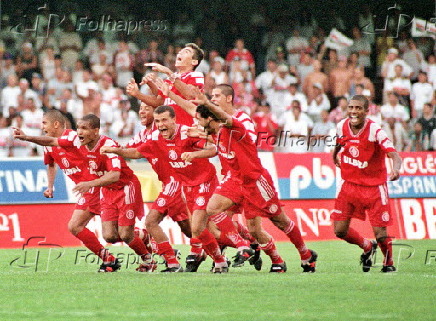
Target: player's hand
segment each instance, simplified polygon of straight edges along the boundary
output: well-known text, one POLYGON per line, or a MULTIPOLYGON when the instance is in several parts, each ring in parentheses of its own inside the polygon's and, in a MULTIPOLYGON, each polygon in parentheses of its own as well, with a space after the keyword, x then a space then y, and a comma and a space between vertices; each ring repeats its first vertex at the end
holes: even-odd
POLYGON ((90 190, 93 187, 91 182, 87 181, 88 182, 81 182, 76 185, 73 189, 73 192, 77 194, 84 194, 90 190))
POLYGON ((340 157, 339 153, 335 158, 334 161, 336 167, 340 168, 341 164, 340 157))
POLYGON ((102 146, 100 149, 100 153, 103 154, 115 153, 116 154, 118 150, 118 148, 117 147, 109 146, 102 146))
POLYGON ((13 131, 13 137, 16 139, 22 140, 26 140, 26 136, 24 132, 19 128, 15 127, 12 127, 13 131))
POLYGON ((138 85, 135 81, 134 78, 131 78, 131 79, 127 86, 126 87, 126 93, 136 98, 137 97, 139 93, 139 89, 138 85))
POLYGON ((44 197, 49 198, 53 198, 53 189, 51 188, 47 188, 43 193, 44 197))
POLYGON ((155 84, 159 90, 163 93, 164 96, 168 96, 170 91, 168 83, 164 82, 161 78, 156 78, 155 80, 155 84))
POLYGON ((149 73, 143 77, 140 84, 139 85, 141 86, 145 84, 149 85, 150 84, 155 82, 156 76, 154 73, 149 73))
POLYGON ((173 73, 169 68, 160 64, 156 63, 145 63, 144 66, 148 67, 152 67, 152 70, 158 72, 163 73, 169 75, 173 73))
POLYGON ((188 86, 188 87, 190 91, 190 96, 195 98, 190 100, 193 103, 197 105, 204 105, 206 104, 208 100, 206 95, 205 94, 201 92, 199 88, 195 86, 188 86))
POLYGON ((392 170, 389 177, 389 181, 395 181, 399 179, 400 175, 399 171, 394 169, 392 169, 392 170))
POLYGON ((181 154, 181 159, 187 163, 191 163, 194 158, 195 160, 195 156, 194 152, 185 152, 181 154))
POLYGON ((190 137, 192 137, 206 139, 209 137, 208 133, 201 128, 197 127, 193 126, 195 127, 189 127, 187 130, 187 135, 190 137))

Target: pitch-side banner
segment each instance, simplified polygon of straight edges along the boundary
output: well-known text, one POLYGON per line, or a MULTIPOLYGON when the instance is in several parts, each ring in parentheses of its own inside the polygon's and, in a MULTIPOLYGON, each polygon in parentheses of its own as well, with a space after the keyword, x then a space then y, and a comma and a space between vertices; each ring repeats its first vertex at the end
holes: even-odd
MULTIPOLYGON (((263 164, 270 172, 275 183, 281 199, 334 199, 336 195, 336 187, 341 178, 339 169, 335 167, 329 153, 308 153, 302 154, 280 153, 261 153, 261 159, 263 164)), ((403 159, 403 165, 400 180, 393 182, 388 182, 389 191, 392 198, 432 198, 436 196, 436 154, 429 152, 420 152, 418 153, 399 153, 403 159)), ((391 160, 387 158, 386 163, 389 173, 391 166, 391 160)))
POLYGON ((46 167, 40 158, 36 159, 22 159, 4 158, 0 160, 0 204, 23 203, 27 203, 68 202, 72 199, 69 197, 66 179, 62 171, 58 170, 55 181, 54 188, 55 199, 47 199, 42 195, 47 186, 48 181, 46 167))
MULTIPOLYGON (((28 205, 4 205, 0 207, 0 248, 21 248, 25 245, 35 247, 48 245, 65 246, 81 246, 81 242, 69 233, 67 226, 74 208, 74 204, 30 204, 28 205)), ((389 234, 397 239, 436 239, 436 199, 391 199, 391 213, 395 223, 389 229, 389 234)), ((310 241, 336 240, 333 230, 333 222, 330 217, 334 207, 334 200, 288 200, 283 202, 287 214, 299 227, 305 240, 310 241)), ((162 228, 169 237, 172 244, 189 244, 189 240, 182 234, 178 225, 169 218, 165 218, 161 224, 162 228)), ((275 227, 268 219, 263 219, 263 224, 267 232, 273 236, 276 241, 288 241, 286 235, 275 227)), ((358 229, 365 237, 373 238, 372 230, 368 221, 352 220, 352 226, 358 229)), ((96 216, 87 226, 91 231, 95 232, 101 243, 106 244, 102 237, 100 217, 96 216)), ((234 215, 233 220, 245 221, 242 215, 234 215)), ((142 227, 144 222, 138 221, 135 225, 142 227)), ((148 204, 144 204, 144 209, 148 213, 148 204)))

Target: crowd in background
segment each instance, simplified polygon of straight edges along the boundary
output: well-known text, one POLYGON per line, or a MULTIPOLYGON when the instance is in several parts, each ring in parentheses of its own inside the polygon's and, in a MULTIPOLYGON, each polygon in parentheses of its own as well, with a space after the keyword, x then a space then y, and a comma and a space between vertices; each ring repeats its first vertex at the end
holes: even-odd
MULTIPOLYGON (((74 129, 77 120, 87 113, 95 113, 102 120, 102 133, 123 143, 141 129, 136 111, 138 102, 126 95, 125 88, 132 77, 139 83, 144 75, 152 71, 143 64, 152 62, 162 64, 174 70, 176 55, 186 42, 195 42, 206 51, 205 58, 196 70, 205 73, 205 92, 209 95, 214 86, 223 83, 231 84, 235 90, 235 105, 251 115, 256 125, 259 149, 263 151, 288 152, 326 152, 331 150, 336 123, 346 116, 347 99, 356 94, 366 95, 369 100, 369 118, 380 124, 387 132, 398 151, 424 151, 436 149, 436 127, 435 110, 436 69, 435 40, 429 37, 413 38, 406 28, 396 37, 389 35, 389 28, 383 34, 367 33, 364 27, 374 23, 371 11, 367 8, 358 16, 358 24, 349 29, 339 15, 333 15, 332 26, 353 38, 353 46, 338 50, 332 49, 324 44, 330 30, 321 27, 315 18, 305 10, 301 20, 291 25, 267 23, 267 14, 262 10, 253 15, 249 22, 256 31, 257 42, 251 41, 252 51, 247 48, 245 39, 232 30, 225 37, 216 20, 212 20, 204 27, 199 28, 187 13, 181 13, 173 24, 166 23, 164 31, 127 33, 110 31, 81 32, 73 21, 68 18, 55 28, 42 24, 38 26, 45 37, 35 37, 35 30, 28 33, 15 33, 4 27, 0 33, 0 157, 21 157, 41 155, 41 151, 31 144, 11 138, 11 126, 21 128, 30 135, 40 135, 43 112, 52 108, 59 109, 68 118, 70 127, 74 129), (231 36, 233 48, 225 41, 231 36)), ((140 89, 146 94, 147 85, 140 89)))

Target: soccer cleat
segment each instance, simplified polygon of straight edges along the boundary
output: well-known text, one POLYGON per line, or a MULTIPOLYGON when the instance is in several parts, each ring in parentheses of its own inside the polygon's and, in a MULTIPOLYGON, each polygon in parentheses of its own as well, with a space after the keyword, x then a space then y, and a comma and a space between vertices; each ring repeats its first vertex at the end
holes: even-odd
POLYGON ((115 260, 110 262, 104 263, 101 264, 99 269, 98 272, 104 272, 102 273, 109 272, 115 272, 120 269, 121 265, 118 260, 119 259, 115 259, 115 260))
POLYGON ((279 264, 275 264, 273 263, 271 267, 270 272, 283 273, 287 271, 286 263, 284 262, 279 264))
POLYGON ((249 260, 250 265, 254 265, 255 269, 258 271, 260 271, 262 267, 262 261, 260 248, 259 244, 250 244, 250 246, 255 252, 255 253, 249 260))
POLYGON ((377 242, 375 241, 371 241, 372 245, 370 250, 367 252, 362 254, 360 258, 360 263, 362 266, 363 273, 364 272, 369 272, 371 267, 372 267, 372 260, 376 252, 377 246, 377 242))
POLYGON ((226 267, 218 267, 214 266, 211 271, 213 273, 228 273, 229 269, 226 265, 226 267))
POLYGON ((318 255, 315 251, 311 250, 309 250, 311 253, 312 254, 310 259, 309 259, 307 263, 303 263, 302 261, 301 267, 303 268, 303 272, 314 273, 316 268, 316 263, 318 256, 318 255))
POLYGON ((150 262, 142 262, 144 263, 140 264, 138 268, 136 268, 136 271, 141 272, 152 272, 156 270, 157 268, 157 262, 153 260, 148 261, 150 262))
POLYGON ((163 273, 171 273, 184 272, 182 267, 179 265, 180 266, 173 267, 169 267, 161 271, 163 273))
POLYGON ((389 266, 383 266, 381 270, 381 272, 387 273, 392 272, 396 272, 396 270, 395 266, 391 265, 389 266))
POLYGON ((151 236, 147 230, 145 229, 141 229, 137 227, 135 227, 134 230, 134 235, 135 237, 139 237, 143 242, 146 247, 148 252, 151 253, 155 252, 153 249, 152 245, 152 241, 151 236))
POLYGON ((249 260, 250 259, 255 255, 255 251, 254 250, 250 248, 251 249, 244 249, 240 251, 238 251, 236 255, 233 257, 234 259, 232 266, 233 267, 240 267, 244 265, 245 261, 249 260))
POLYGON ((186 267, 185 272, 197 272, 198 269, 202 262, 205 261, 207 256, 205 252, 203 251, 204 252, 200 255, 188 255, 186 258, 186 267))
MULTIPOLYGON (((231 263, 231 262, 226 256, 225 259, 227 263, 227 269, 230 267, 231 263)), ((214 272, 213 271, 215 267, 215 262, 212 262, 212 267, 210 271, 210 272, 214 272)))
MULTIPOLYGON (((174 254, 177 260, 179 261, 181 257, 181 251, 177 249, 173 249, 174 254)), ((164 257, 163 256, 159 256, 162 258, 162 263, 158 263, 160 264, 164 264, 167 268, 168 267, 167 263, 164 257)))

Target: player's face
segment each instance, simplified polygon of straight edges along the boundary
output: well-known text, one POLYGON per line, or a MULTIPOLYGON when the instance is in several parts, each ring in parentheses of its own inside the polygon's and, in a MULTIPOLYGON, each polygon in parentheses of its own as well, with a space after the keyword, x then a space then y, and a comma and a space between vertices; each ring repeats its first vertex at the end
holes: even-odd
POLYGON ((194 51, 195 50, 189 47, 186 47, 179 51, 179 52, 176 57, 175 67, 181 67, 194 66, 197 62, 197 60, 193 59, 194 51))
POLYGON ((175 132, 176 125, 175 118, 171 117, 168 111, 166 111, 160 114, 154 114, 154 118, 155 124, 156 126, 163 138, 167 139, 171 139, 173 136, 175 132))
POLYGON ((143 126, 147 126, 151 125, 154 119, 153 114, 153 108, 143 103, 141 103, 139 111, 139 116, 141 123, 143 126))
POLYGON ((51 120, 44 116, 42 121, 42 125, 41 126, 44 133, 48 136, 52 137, 56 137, 55 132, 56 134, 57 128, 55 127, 55 123, 51 120))
POLYGON ((364 108, 364 103, 358 100, 351 100, 349 101, 347 109, 349 119, 350 117, 350 122, 351 126, 357 128, 361 128, 363 125, 365 121, 368 111, 369 110, 364 108))
POLYGON ((97 141, 99 137, 99 128, 92 128, 90 122, 86 121, 80 120, 77 125, 77 133, 79 140, 81 143, 81 145, 86 145, 90 146, 94 145, 97 141))
POLYGON ((211 100, 214 104, 218 105, 222 105, 231 102, 231 96, 225 96, 220 88, 216 88, 212 90, 212 93, 211 100))
POLYGON ((209 116, 209 118, 204 118, 198 113, 196 113, 195 117, 198 121, 198 124, 203 127, 206 132, 210 134, 214 134, 215 132, 215 128, 211 126, 210 127, 212 120, 209 116))

